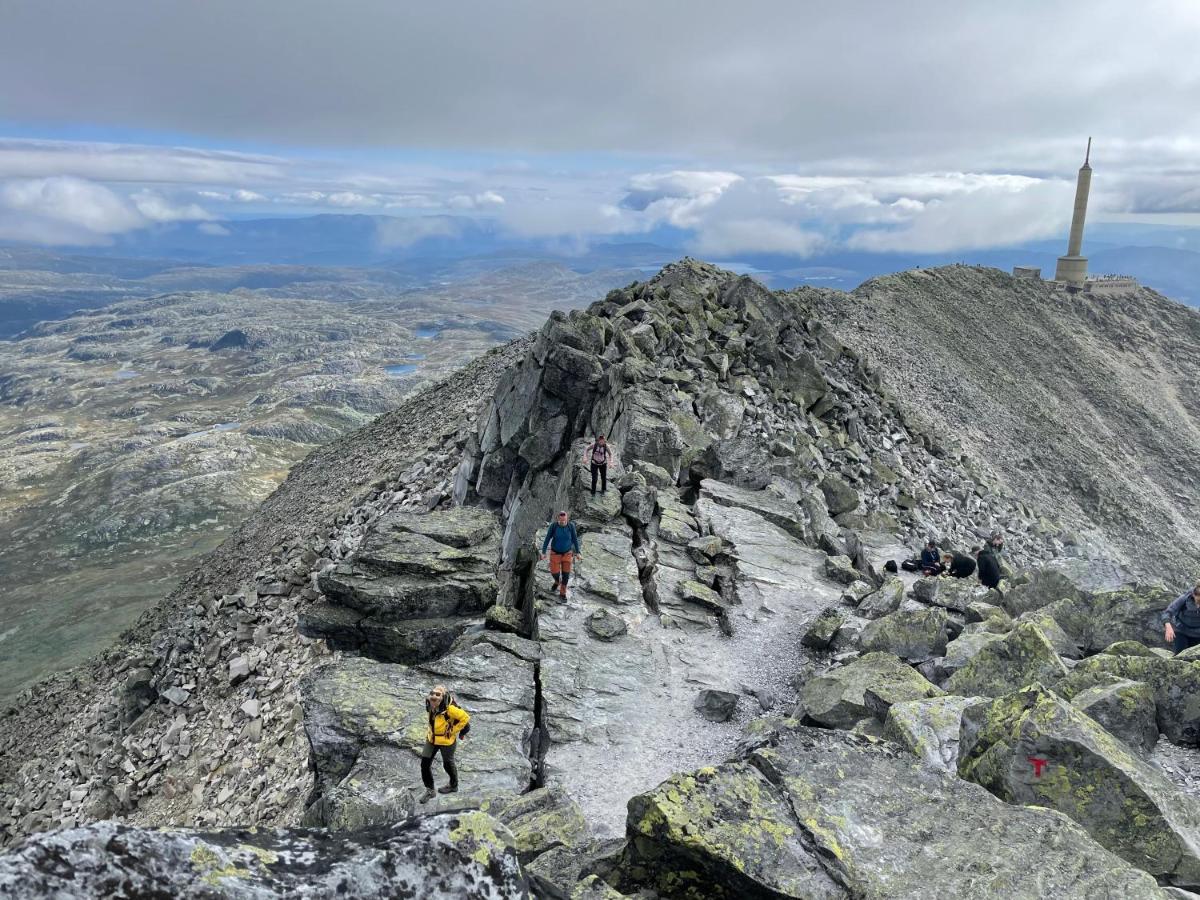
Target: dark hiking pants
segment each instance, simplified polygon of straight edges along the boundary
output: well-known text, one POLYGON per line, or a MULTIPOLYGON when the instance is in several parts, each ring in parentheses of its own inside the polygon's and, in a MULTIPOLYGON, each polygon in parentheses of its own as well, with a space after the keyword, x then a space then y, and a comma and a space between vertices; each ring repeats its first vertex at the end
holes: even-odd
POLYGON ((1173 644, 1173 653, 1179 653, 1191 647, 1200 645, 1200 635, 1188 635, 1183 633, 1181 629, 1176 628, 1173 644))
POLYGON ((602 493, 606 491, 607 471, 607 464, 598 464, 593 462, 590 467, 591 477, 591 492, 594 494, 596 490, 597 476, 599 473, 602 493))
POLYGON ((440 751, 444 770, 449 777, 451 786, 457 788, 458 782, 458 773, 454 758, 455 754, 456 744, 443 746, 426 743, 422 751, 421 768, 422 781, 426 788, 432 790, 434 786, 434 780, 432 772, 432 764, 434 756, 440 751))

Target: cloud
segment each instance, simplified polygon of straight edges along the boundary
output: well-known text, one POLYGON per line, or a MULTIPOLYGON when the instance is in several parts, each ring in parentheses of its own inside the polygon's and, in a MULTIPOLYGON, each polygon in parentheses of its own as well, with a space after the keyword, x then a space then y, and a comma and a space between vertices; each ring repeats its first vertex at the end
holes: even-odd
POLYGON ((464 226, 462 221, 451 217, 441 216, 425 216, 408 218, 390 218, 381 220, 376 230, 376 239, 379 246, 386 249, 406 249, 421 241, 434 238, 455 238, 461 234, 464 226))
POLYGON ((197 230, 210 236, 223 237, 229 236, 231 232, 227 227, 215 222, 203 222, 197 226, 197 230))
POLYGON ((212 215, 195 203, 176 204, 169 201, 158 193, 148 190, 143 190, 133 194, 130 199, 138 212, 149 222, 163 223, 170 222, 204 220, 213 219, 212 215))
POLYGON ((875 171, 1059 170, 1076 159, 1083 139, 1158 142, 1156 158, 1179 157, 1170 140, 1200 133, 1200 105, 1193 102, 1200 77, 1200 8, 1191 0, 1149 0, 1143 14, 1131 15, 1125 0, 964 7, 953 0, 927 0, 919 4, 803 4, 780 0, 753 0, 696 11, 687 0, 559 5, 551 16, 543 3, 468 0, 455 4, 398 4, 391 0, 360 0, 351 16, 335 5, 279 0, 164 5, 149 16, 137 0, 9 4, 0 38, 0 121, 94 124, 279 146, 418 147, 470 151, 653 154, 698 168, 729 168, 749 164, 828 172, 878 166, 875 171), (312 47, 321 47, 321 66, 312 65, 312 47), (213 66, 212 47, 221 47, 220 66, 213 66), (113 65, 121 59, 138 59, 138 66, 113 65))
POLYGON ((0 239, 55 245, 69 244, 90 245, 107 243, 113 235, 143 226, 146 221, 142 214, 129 202, 104 186, 73 177, 57 176, 48 178, 15 180, 0 183, 0 239))
POLYGON ((458 194, 449 198, 447 205, 451 208, 472 210, 505 205, 506 201, 502 195, 492 190, 487 190, 474 195, 458 194))

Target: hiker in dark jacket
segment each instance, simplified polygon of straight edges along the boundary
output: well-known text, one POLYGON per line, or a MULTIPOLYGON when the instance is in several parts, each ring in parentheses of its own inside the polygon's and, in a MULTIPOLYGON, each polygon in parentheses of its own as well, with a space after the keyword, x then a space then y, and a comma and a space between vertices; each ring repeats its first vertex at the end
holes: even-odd
POLYGON ((558 591, 561 598, 566 599, 573 560, 581 556, 581 550, 578 533, 575 524, 570 522, 567 511, 560 511, 556 521, 550 524, 543 542, 540 559, 546 559, 547 547, 550 551, 550 561, 549 565, 555 587, 558 591))
POLYGON ((930 540, 922 551, 920 557, 920 565, 922 572, 926 575, 936 575, 941 573, 942 569, 940 562, 940 553, 935 541, 930 540))
POLYGON ((593 443, 586 448, 584 458, 584 464, 590 466, 591 482, 591 494, 595 495, 596 491, 597 476, 599 475, 602 494, 606 492, 608 465, 614 455, 611 446, 606 443, 605 435, 599 435, 593 443))
POLYGON ((1002 575, 1000 561, 990 546, 979 551, 977 557, 979 581, 990 589, 998 588, 1002 575))
POLYGON ((956 552, 943 554, 942 561, 948 572, 952 577, 961 578, 966 578, 974 574, 976 567, 976 561, 967 554, 956 552))
POLYGON ((1193 646, 1200 645, 1200 583, 1197 583, 1193 588, 1174 600, 1161 615, 1164 622, 1164 635, 1166 642, 1172 646, 1174 652, 1178 653, 1193 646))

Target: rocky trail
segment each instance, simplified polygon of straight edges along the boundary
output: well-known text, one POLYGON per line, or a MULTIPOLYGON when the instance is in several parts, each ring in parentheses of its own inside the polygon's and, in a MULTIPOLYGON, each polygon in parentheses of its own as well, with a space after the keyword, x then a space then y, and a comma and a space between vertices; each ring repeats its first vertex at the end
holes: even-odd
POLYGON ((368 441, 344 441, 291 476, 305 493, 321 489, 306 479, 352 470, 318 511, 285 486, 263 512, 306 538, 284 538, 253 523, 174 603, 95 666, 90 683, 44 685, 23 708, 85 691, 103 701, 38 733, 26 710, 12 710, 0 818, 7 844, 34 835, 0 859, 0 896, 22 884, 47 897, 72 881, 87 896, 117 883, 178 896, 425 896, 586 898, 903 897, 945 896, 1168 897, 1200 889, 1200 810, 1191 776, 1200 742, 1200 655, 1163 652, 1158 614, 1171 597, 1117 563, 1062 554, 1065 523, 1011 494, 984 458, 951 450, 885 391, 883 374, 814 315, 811 303, 688 259, 568 316, 555 313, 532 341, 507 347, 380 423, 368 441), (457 752, 461 790, 421 806, 417 760, 426 730, 423 696, 435 682, 450 685, 473 721, 457 752), (996 591, 967 580, 887 576, 882 562, 907 555, 929 535, 964 551, 998 526, 1005 530, 1007 578, 996 591), (538 553, 547 523, 560 508, 572 512, 584 550, 567 600, 554 596, 538 553), (606 434, 617 452, 606 492, 592 495, 583 453, 593 434, 606 434), (48 746, 21 761, 14 751, 37 732, 48 746), (91 821, 113 817, 175 829, 152 831, 91 821), (245 584, 230 594, 220 564, 245 584), (268 552, 274 566, 244 567, 268 552))

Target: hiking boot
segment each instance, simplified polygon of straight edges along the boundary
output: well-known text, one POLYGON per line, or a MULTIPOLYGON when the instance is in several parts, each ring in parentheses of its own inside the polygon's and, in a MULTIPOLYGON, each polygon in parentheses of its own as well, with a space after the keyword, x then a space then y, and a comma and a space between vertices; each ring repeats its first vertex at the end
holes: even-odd
POLYGON ((419 799, 419 803, 425 803, 434 798, 435 796, 435 792, 432 788, 428 788, 425 792, 419 799))
MULTIPOLYGON (((457 785, 450 784, 438 789, 438 793, 443 794, 447 794, 454 793, 458 791, 457 785)), ((430 795, 432 798, 432 791, 430 795)))

